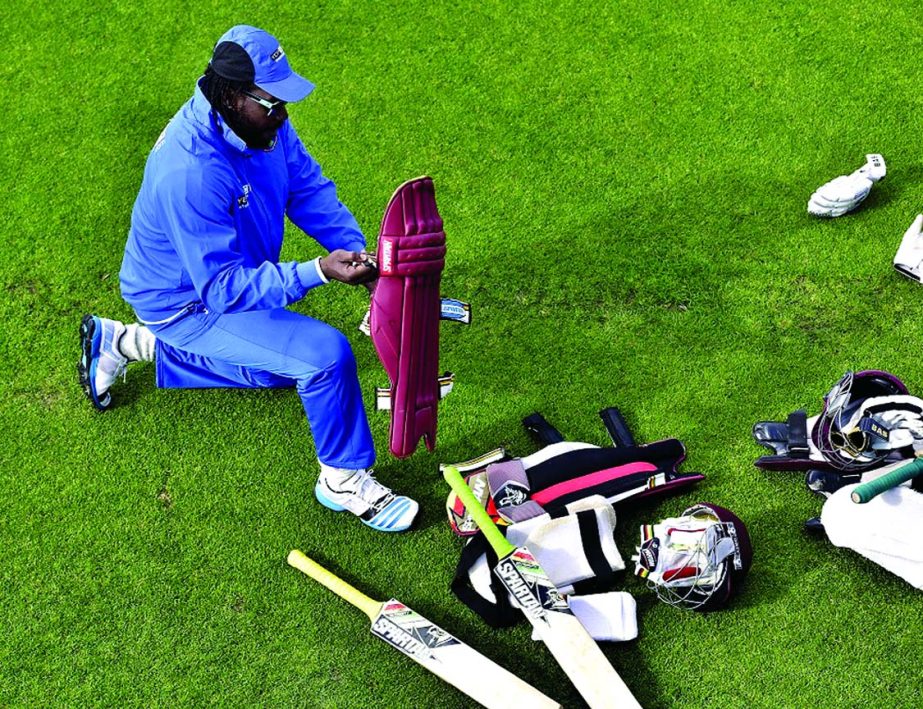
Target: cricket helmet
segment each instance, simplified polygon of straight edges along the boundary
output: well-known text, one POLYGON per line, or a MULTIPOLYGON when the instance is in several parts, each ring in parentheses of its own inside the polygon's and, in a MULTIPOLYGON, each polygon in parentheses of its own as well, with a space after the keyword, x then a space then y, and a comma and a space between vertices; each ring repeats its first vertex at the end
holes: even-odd
POLYGON ((893 374, 878 370, 864 370, 856 372, 847 372, 833 387, 824 398, 824 407, 811 433, 813 442, 827 462, 840 471, 863 471, 879 465, 892 453, 893 448, 883 444, 888 438, 888 428, 881 414, 902 406, 894 397, 909 396, 908 388, 893 374))
POLYGON ((724 607, 739 589, 752 563, 752 545, 746 526, 735 514, 724 508, 710 503, 698 503, 683 511, 680 517, 666 519, 657 524, 643 526, 641 530, 641 544, 635 557, 636 564, 635 573, 644 579, 660 600, 674 606, 702 612, 710 612, 724 607))

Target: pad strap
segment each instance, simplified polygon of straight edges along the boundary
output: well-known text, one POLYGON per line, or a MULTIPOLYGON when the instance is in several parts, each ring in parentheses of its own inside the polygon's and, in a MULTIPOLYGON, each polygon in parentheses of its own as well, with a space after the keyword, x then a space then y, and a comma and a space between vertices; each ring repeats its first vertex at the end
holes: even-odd
POLYGON ((810 452, 807 437, 807 416, 805 410, 796 410, 790 414, 787 421, 788 425, 788 440, 789 456, 796 458, 807 458, 810 452))
POLYGON ((769 470, 793 470, 802 471, 811 468, 822 470, 835 469, 819 454, 811 440, 809 425, 814 419, 809 420, 805 410, 798 410, 791 413, 785 422, 764 421, 755 424, 752 431, 755 442, 771 450, 774 454, 761 456, 755 463, 758 468, 769 470))
MULTIPOLYGON (((391 388, 383 387, 376 387, 376 410, 381 411, 390 411, 392 404, 391 388)), ((447 372, 438 378, 439 386, 439 400, 443 399, 453 390, 455 381, 455 374, 451 372, 447 372)))
MULTIPOLYGON (((470 304, 460 300, 449 298, 442 298, 440 308, 440 319, 457 322, 468 325, 471 323, 471 308, 470 304)), ((370 319, 371 315, 371 303, 357 329, 363 334, 370 337, 371 333, 370 319)))
POLYGON ((440 305, 440 319, 457 322, 468 325, 471 323, 471 305, 463 301, 457 299, 442 297, 440 305))
POLYGON ((600 411, 599 414, 615 447, 627 447, 637 445, 628 425, 618 408, 614 407, 609 407, 600 411))
POLYGON ((522 420, 522 424, 531 435, 541 444, 546 445, 561 442, 565 440, 560 431, 555 427, 540 413, 534 412, 522 420))

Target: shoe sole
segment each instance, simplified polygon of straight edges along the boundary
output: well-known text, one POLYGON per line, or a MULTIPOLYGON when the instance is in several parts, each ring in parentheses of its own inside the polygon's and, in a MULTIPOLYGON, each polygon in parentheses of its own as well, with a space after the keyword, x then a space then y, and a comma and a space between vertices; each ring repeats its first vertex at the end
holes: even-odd
POLYGON ((80 384, 86 396, 98 411, 105 412, 111 405, 111 397, 107 395, 105 403, 100 401, 96 394, 92 383, 95 378, 95 361, 94 350, 97 355, 101 336, 97 323, 97 319, 91 315, 84 315, 80 327, 81 356, 77 366, 80 384))

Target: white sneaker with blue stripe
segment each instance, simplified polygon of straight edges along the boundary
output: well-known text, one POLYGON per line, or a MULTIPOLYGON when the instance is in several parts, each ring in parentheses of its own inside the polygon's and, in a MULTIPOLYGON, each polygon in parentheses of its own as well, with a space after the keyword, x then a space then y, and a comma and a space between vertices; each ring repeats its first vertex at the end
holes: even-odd
POLYGON ((419 509, 418 503, 405 496, 396 495, 388 488, 375 480, 371 469, 349 470, 337 469, 322 465, 322 470, 315 487, 315 496, 322 505, 334 511, 348 511, 359 517, 365 524, 379 531, 392 532, 404 531, 411 527, 419 509))
POLYGON ((81 356, 78 362, 78 371, 81 385, 86 395, 98 410, 104 411, 111 407, 112 399, 109 390, 117 377, 123 374, 128 360, 118 348, 119 339, 126 330, 124 323, 91 315, 86 315, 82 320, 80 328, 81 356))

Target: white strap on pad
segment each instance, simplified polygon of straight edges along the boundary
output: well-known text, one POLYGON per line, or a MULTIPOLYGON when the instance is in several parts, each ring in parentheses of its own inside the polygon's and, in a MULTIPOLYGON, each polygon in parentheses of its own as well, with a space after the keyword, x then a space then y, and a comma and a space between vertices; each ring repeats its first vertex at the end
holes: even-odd
MULTIPOLYGON (((381 411, 390 411, 391 407, 391 389, 386 387, 376 387, 376 410, 381 411)), ((455 381, 455 374, 451 372, 445 372, 439 379, 439 390, 440 400, 446 397, 452 391, 455 381)))

